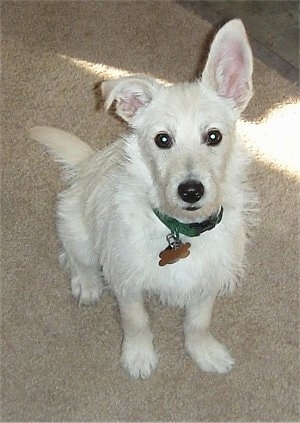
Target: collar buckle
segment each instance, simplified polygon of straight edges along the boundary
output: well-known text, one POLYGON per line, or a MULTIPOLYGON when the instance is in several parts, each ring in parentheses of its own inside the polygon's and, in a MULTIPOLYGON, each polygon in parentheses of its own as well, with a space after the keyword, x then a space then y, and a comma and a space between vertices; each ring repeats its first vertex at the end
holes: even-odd
POLYGON ((223 208, 221 205, 221 208, 218 214, 215 215, 210 217, 206 220, 200 223, 193 223, 189 224, 190 227, 194 229, 195 229, 195 231, 199 232, 199 235, 204 232, 212 229, 221 221, 223 214, 223 208))

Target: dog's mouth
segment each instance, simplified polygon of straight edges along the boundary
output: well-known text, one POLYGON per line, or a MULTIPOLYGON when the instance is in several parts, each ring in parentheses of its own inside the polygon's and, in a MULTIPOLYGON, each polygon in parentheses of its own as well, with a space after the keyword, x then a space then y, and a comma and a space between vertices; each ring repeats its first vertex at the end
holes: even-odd
POLYGON ((190 211, 195 211, 200 209, 202 207, 196 206, 188 206, 190 207, 186 207, 185 210, 190 211))
POLYGON ((217 214, 221 207, 220 203, 216 201, 208 204, 190 204, 182 205, 175 210, 174 208, 167 211, 167 213, 180 221, 187 223, 200 222, 208 218, 213 215, 217 214))

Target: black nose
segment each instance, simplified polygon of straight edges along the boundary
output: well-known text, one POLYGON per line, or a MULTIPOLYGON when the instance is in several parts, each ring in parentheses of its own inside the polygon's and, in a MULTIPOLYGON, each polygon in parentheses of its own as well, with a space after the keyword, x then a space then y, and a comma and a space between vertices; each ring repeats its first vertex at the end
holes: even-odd
POLYGON ((182 183, 178 186, 178 193, 182 200, 189 203, 194 203, 196 202, 203 196, 204 192, 204 187, 202 183, 199 181, 191 180, 186 182, 182 183))

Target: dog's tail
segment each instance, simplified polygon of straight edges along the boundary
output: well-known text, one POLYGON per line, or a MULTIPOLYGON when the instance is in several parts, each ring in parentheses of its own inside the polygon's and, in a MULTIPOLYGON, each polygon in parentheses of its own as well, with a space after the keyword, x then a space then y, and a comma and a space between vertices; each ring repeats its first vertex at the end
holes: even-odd
POLYGON ((76 136, 60 129, 43 126, 44 127, 34 127, 28 130, 30 137, 35 140, 46 146, 52 155, 61 162, 71 168, 75 166, 89 157, 95 152, 92 148, 76 136))

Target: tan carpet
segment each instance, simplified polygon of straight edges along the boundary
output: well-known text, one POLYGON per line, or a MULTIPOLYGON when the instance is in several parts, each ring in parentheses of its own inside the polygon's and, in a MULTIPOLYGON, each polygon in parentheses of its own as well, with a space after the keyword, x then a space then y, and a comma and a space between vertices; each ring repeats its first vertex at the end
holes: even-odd
POLYGON ((259 62, 255 64, 255 97, 246 112, 242 131, 248 133, 254 156, 252 172, 253 183, 261 198, 261 223, 248 250, 249 262, 243 286, 233 297, 218 300, 212 330, 227 344, 237 361, 235 368, 229 375, 221 376, 202 373, 184 353, 179 311, 163 307, 154 301, 149 304, 152 323, 161 357, 159 366, 152 378, 146 381, 132 381, 118 365, 121 336, 117 306, 109 294, 94 308, 80 308, 71 296, 68 278, 59 268, 57 259, 58 247, 55 231, 54 208, 56 193, 63 187, 57 166, 39 146, 28 140, 25 128, 37 124, 54 125, 77 134, 95 146, 103 146, 124 129, 114 118, 95 111, 92 87, 101 77, 122 72, 142 72, 172 82, 190 78, 196 69, 202 43, 210 25, 198 16, 170 1, 119 2, 61 1, 1 1, 2 127, 2 270, 4 276, 2 285, 1 384, 2 421, 249 421, 299 421, 298 396, 299 381, 298 342, 299 329, 298 276, 299 252, 296 240, 298 207, 296 199, 299 188, 295 172, 298 112, 294 105, 277 110, 262 123, 254 124, 278 104, 295 101, 297 90, 293 85, 259 62))

